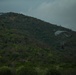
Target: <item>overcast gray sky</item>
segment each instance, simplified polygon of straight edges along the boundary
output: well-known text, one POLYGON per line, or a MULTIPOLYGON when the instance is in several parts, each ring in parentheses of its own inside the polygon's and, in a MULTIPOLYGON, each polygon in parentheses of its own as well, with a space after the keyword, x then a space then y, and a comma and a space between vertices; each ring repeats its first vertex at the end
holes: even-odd
POLYGON ((32 16, 46 21, 51 23, 63 26, 71 29, 76 31, 76 0, 0 0, 0 12, 17 12, 22 13, 26 15, 32 16))

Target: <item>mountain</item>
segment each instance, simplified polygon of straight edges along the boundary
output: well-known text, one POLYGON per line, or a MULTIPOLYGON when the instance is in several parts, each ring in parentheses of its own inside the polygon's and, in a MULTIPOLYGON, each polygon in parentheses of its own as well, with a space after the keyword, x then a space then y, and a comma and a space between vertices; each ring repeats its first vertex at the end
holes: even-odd
POLYGON ((31 16, 26 16, 22 14, 10 12, 8 13, 1 13, 0 16, 0 66, 12 66, 16 67, 21 65, 24 64, 24 65, 28 63, 31 64, 31 63, 36 66, 40 66, 39 65, 48 67, 53 65, 54 66, 60 66, 61 68, 64 67, 64 68, 66 67, 71 68, 76 67, 76 49, 76 32, 66 28, 52 24, 45 22, 36 18, 30 17, 31 16))

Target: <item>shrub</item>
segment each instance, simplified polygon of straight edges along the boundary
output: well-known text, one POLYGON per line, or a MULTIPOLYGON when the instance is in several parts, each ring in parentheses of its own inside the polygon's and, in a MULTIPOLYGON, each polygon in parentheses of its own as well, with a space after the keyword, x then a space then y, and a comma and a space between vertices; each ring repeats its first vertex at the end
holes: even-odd
POLYGON ((30 67, 20 66, 17 70, 17 75, 37 75, 37 73, 34 69, 30 67))
POLYGON ((13 75, 11 70, 12 69, 6 66, 4 66, 0 68, 0 75, 13 75))
POLYGON ((46 74, 47 75, 61 75, 59 71, 55 69, 49 69, 46 74))

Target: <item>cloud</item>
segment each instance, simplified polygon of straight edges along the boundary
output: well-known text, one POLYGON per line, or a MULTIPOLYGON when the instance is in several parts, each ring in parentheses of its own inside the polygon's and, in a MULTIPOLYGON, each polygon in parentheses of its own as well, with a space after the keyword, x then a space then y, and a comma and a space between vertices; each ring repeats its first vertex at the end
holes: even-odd
POLYGON ((76 0, 53 0, 55 1, 50 2, 52 1, 48 2, 46 1, 44 2, 35 9, 32 9, 28 11, 28 14, 41 19, 47 21, 51 23, 62 25, 62 26, 70 28, 74 30, 76 30, 76 20, 75 22, 76 18, 76 0))
POLYGON ((0 0, 0 12, 9 12, 7 11, 16 12, 21 12, 25 14, 26 14, 26 12, 32 8, 34 8, 38 6, 39 4, 40 6, 40 2, 41 3, 45 0, 38 0, 40 1, 36 0, 38 1, 34 0, 0 0))

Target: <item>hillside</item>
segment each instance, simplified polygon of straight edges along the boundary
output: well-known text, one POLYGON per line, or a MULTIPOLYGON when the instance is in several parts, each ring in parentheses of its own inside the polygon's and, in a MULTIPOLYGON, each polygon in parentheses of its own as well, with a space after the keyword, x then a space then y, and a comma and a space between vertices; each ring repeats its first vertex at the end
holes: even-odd
POLYGON ((0 15, 0 66, 6 66, 17 67, 23 64, 24 65, 28 64, 26 63, 32 64, 36 66, 42 65, 40 66, 44 67, 43 66, 49 67, 53 65, 53 66, 58 65, 65 68, 66 67, 71 68, 76 67, 76 59, 75 61, 76 55, 76 32, 73 31, 69 29, 59 26, 51 24, 35 18, 28 16, 23 15, 21 14, 15 13, 9 12, 11 13, 4 13, 0 15))

